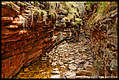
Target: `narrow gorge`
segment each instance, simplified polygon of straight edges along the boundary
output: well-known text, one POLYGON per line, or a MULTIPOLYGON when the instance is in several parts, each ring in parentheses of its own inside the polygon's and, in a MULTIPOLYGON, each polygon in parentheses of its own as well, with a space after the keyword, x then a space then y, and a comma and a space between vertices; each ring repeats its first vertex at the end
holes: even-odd
POLYGON ((45 2, 41 1, 2 1, 1 4, 1 61, 1 78, 14 79, 38 79, 61 78, 65 79, 84 78, 117 78, 118 74, 118 36, 118 20, 117 13, 118 6, 116 1, 111 1, 113 2, 108 1, 104 2, 102 1, 98 2, 88 1, 79 1, 75 2, 71 1, 61 1, 57 2, 53 1, 54 2, 48 1, 45 2))

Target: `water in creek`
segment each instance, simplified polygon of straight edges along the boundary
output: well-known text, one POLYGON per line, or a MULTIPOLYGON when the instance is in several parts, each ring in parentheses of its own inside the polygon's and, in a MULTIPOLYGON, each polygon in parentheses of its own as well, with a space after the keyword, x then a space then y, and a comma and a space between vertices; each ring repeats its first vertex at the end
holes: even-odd
POLYGON ((18 79, 23 79, 34 78, 32 79, 39 78, 44 78, 42 79, 49 78, 61 78, 62 76, 62 75, 59 71, 65 72, 67 69, 66 68, 62 68, 58 65, 54 66, 53 67, 51 61, 50 63, 51 59, 50 57, 46 55, 46 53, 42 54, 41 54, 40 58, 33 62, 29 65, 28 66, 24 66, 15 78, 18 79), (55 71, 54 73, 52 72, 55 71))
MULTIPOLYGON (((45 59, 44 61, 42 55, 38 60, 28 66, 24 67, 16 77, 16 79, 22 78, 21 79, 35 78, 50 78, 51 77, 51 73, 53 68, 51 64, 49 63, 49 59, 45 59)), ((46 58, 46 57, 45 56, 45 58, 46 58)))
MULTIPOLYGON (((43 79, 48 78, 52 78, 53 77, 57 78, 59 76, 60 79, 62 76, 56 75, 53 73, 53 70, 58 70, 56 74, 60 72, 58 71, 62 71, 65 72, 66 70, 66 68, 61 68, 61 67, 57 65, 58 66, 53 67, 49 61, 48 57, 46 60, 45 58, 47 57, 42 57, 41 55, 41 58, 35 62, 28 66, 24 67, 16 77, 16 79, 22 78, 21 79, 36 78, 45 78, 43 79)), ((62 75, 61 73, 60 75, 62 75)))

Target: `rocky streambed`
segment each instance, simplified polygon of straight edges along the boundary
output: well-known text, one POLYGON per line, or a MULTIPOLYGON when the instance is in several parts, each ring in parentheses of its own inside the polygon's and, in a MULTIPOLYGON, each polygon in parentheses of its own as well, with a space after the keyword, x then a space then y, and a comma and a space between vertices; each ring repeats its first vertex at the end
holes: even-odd
MULTIPOLYGON (((105 78, 105 76, 101 76, 101 73, 97 70, 101 68, 96 69, 95 64, 97 67, 101 67, 99 63, 95 63, 95 52, 91 45, 89 37, 85 37, 87 36, 84 34, 80 34, 80 38, 79 41, 75 42, 74 41, 73 39, 66 40, 62 42, 56 46, 48 53, 42 53, 40 58, 37 60, 33 62, 28 66, 26 66, 20 71, 16 77, 17 78, 21 78, 25 79, 32 78, 72 78, 70 79, 75 78, 105 78)), ((110 77, 114 77, 115 79, 115 76, 108 76, 110 77)), ((112 58, 111 63, 113 60, 112 58)), ((101 70, 100 72, 102 72, 101 70)))
POLYGON ((48 53, 46 53, 42 54, 40 58, 36 61, 30 65, 23 68, 20 72, 16 77, 17 78, 84 78, 82 77, 87 78, 94 77, 95 73, 95 68, 94 70, 92 63, 93 65, 93 52, 91 51, 91 47, 89 46, 90 44, 88 38, 82 37, 85 35, 82 35, 82 36, 78 42, 65 41, 56 46, 48 53))

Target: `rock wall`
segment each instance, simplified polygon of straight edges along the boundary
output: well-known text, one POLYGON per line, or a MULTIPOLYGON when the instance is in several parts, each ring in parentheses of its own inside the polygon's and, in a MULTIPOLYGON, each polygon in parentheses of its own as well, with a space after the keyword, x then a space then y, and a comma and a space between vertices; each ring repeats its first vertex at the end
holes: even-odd
POLYGON ((82 2, 79 6, 78 4, 80 3, 76 2, 73 2, 73 4, 67 2, 61 3, 63 2, 43 2, 37 1, 35 2, 31 1, 25 2, 27 1, 20 2, 22 1, 3 1, 2 4, 2 19, 1 17, 2 23, 2 37, 1 42, 2 44, 1 49, 2 67, 1 71, 2 71, 1 77, 4 78, 11 78, 19 71, 22 66, 29 63, 33 60, 40 56, 41 53, 48 52, 58 43, 63 40, 67 37, 67 32, 69 35, 69 31, 71 34, 71 29, 67 29, 65 28, 79 27, 79 26, 81 23, 81 19, 79 18, 79 14, 84 12, 84 5, 82 2), (70 23, 71 21, 71 25, 70 23))
POLYGON ((14 21, 13 17, 15 17, 15 14, 9 13, 10 16, 8 17, 6 14, 7 10, 7 8, 4 8, 2 7, 3 10, 6 10, 3 14, 2 17, 2 41, 1 39, 2 45, 1 54, 2 62, 1 77, 4 78, 12 78, 12 76, 16 74, 24 64, 31 63, 29 62, 40 56, 40 54, 44 52, 45 51, 49 51, 51 50, 54 45, 55 47, 56 41, 62 41, 59 39, 57 40, 57 37, 54 37, 60 34, 60 32, 56 31, 55 32, 54 26, 50 20, 48 25, 43 25, 43 23, 40 23, 34 28, 30 30, 20 29, 21 28, 16 26, 18 26, 18 24, 14 24, 13 26, 13 21, 14 21))

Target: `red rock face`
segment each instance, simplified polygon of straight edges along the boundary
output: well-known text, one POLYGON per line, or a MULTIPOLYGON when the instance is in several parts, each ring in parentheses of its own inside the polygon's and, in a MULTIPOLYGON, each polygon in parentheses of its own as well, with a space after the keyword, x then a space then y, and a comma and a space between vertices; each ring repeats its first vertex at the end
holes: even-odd
POLYGON ((42 23, 37 25, 40 25, 37 27, 34 28, 34 30, 28 30, 20 29, 21 25, 20 27, 21 24, 19 24, 19 19, 17 16, 14 20, 13 17, 18 14, 18 13, 12 10, 7 7, 2 7, 2 41, 1 39, 2 45, 1 50, 2 62, 1 77, 4 78, 10 78, 18 72, 22 66, 28 63, 38 57, 39 57, 42 52, 48 50, 46 51, 50 51, 52 46, 54 46, 55 40, 50 39, 49 37, 52 37, 51 33, 55 33, 52 35, 58 35, 58 32, 55 32, 52 26, 50 26, 52 23, 52 21, 49 21, 48 25, 39 26, 42 25, 42 23), (7 26, 6 24, 7 22, 7 26))
POLYGON ((7 6, 2 6, 2 10, 1 8, 2 13, 1 16, 4 17, 4 16, 11 17, 15 16, 19 14, 20 13, 7 6))

